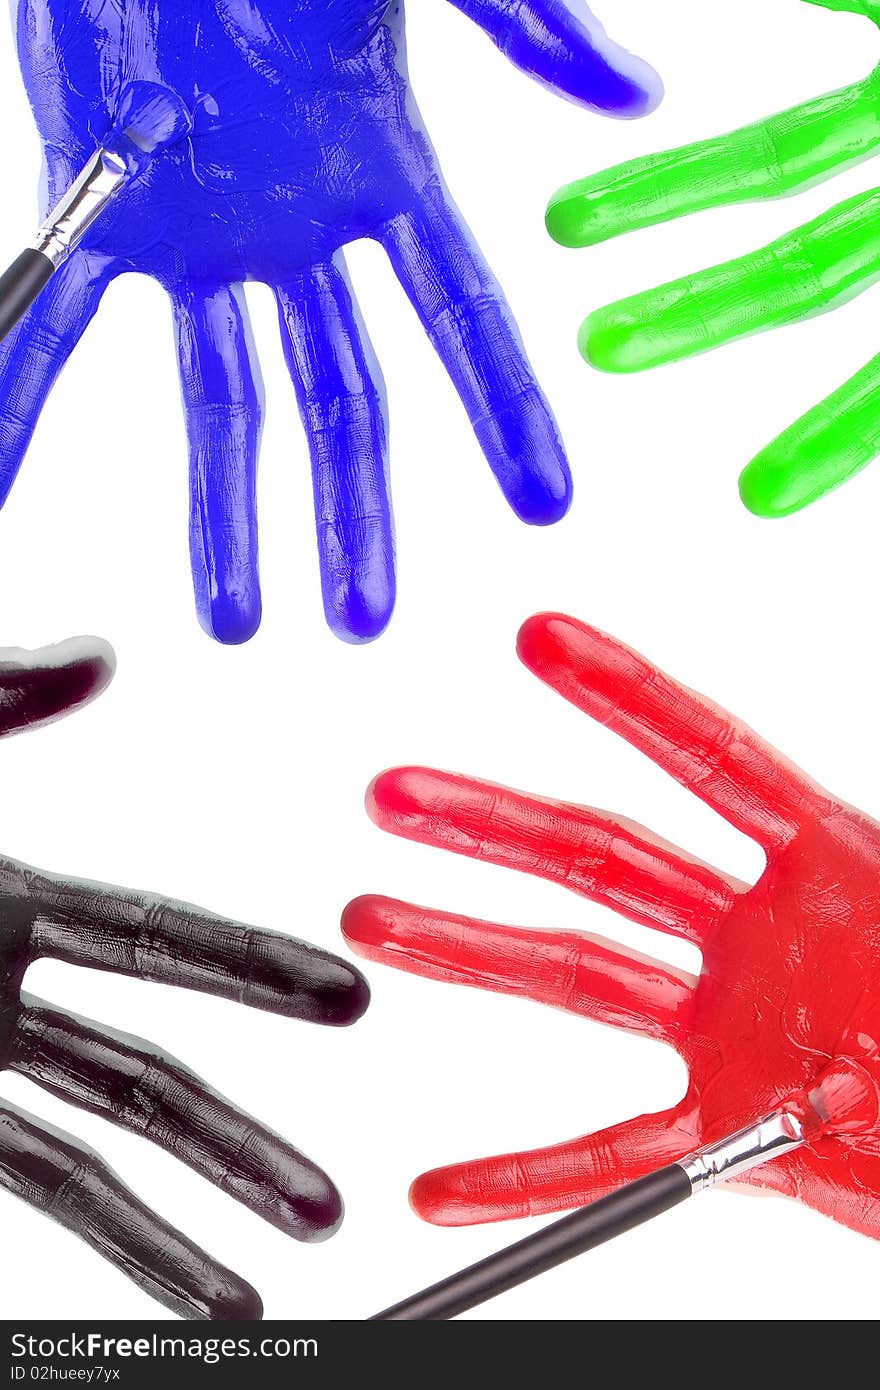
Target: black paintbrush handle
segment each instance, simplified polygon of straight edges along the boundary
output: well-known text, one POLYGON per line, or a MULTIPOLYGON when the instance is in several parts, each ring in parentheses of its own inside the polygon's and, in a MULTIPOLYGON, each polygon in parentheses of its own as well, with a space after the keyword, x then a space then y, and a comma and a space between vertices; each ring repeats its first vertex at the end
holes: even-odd
POLYGON ((51 260, 41 252, 31 249, 23 252, 17 259, 0 277, 0 342, 5 338, 31 306, 51 279, 55 268, 51 260))
POLYGON ((404 1302, 368 1320, 444 1320, 452 1318, 602 1244, 675 1207, 691 1196, 693 1190, 690 1179, 680 1164, 674 1164, 633 1183, 463 1271, 404 1302))

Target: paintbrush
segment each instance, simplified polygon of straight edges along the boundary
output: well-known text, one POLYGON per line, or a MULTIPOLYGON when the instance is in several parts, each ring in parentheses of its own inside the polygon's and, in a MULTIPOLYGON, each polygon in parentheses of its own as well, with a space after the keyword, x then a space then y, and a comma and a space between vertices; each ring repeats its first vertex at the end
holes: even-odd
POLYGON ((457 1316, 664 1213, 697 1194, 724 1182, 736 1180, 755 1168, 819 1140, 870 1133, 880 1125, 880 1093, 872 1077, 861 1065, 844 1058, 829 1065, 814 1088, 797 1094, 764 1119, 719 1142, 707 1146, 681 1160, 635 1182, 399 1304, 369 1320, 446 1320, 457 1316))
POLYGON ((158 153, 187 136, 193 127, 190 114, 179 98, 168 88, 150 82, 136 81, 126 87, 120 100, 116 120, 110 134, 45 220, 34 241, 0 277, 0 341, 7 336, 104 211, 127 185, 144 173, 158 153))

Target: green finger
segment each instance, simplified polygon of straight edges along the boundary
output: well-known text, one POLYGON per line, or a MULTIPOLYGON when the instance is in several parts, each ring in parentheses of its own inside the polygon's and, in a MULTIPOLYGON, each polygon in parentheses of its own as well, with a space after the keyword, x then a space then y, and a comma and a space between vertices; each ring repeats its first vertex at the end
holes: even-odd
POLYGON ((817 5, 834 11, 845 11, 865 16, 880 25, 880 0, 806 0, 806 3, 817 5))
POLYGON ((849 479, 880 453, 880 359, 879 355, 842 387, 785 431, 747 466, 740 478, 740 494, 745 505, 757 515, 770 518, 787 515, 801 509, 849 479))
POLYGON ((781 197, 828 178, 832 173, 864 160, 880 147, 880 68, 862 82, 721 137, 630 162, 563 188, 551 199, 546 218, 549 234, 562 245, 573 247, 593 245, 629 231, 640 229, 713 207, 764 198, 781 197))
POLYGON ((786 324, 839 306, 880 277, 880 189, 846 201, 821 217, 752 254, 618 302, 593 313, 582 326, 579 339, 580 351, 595 368, 617 373, 637 372, 707 351, 751 333, 786 324))

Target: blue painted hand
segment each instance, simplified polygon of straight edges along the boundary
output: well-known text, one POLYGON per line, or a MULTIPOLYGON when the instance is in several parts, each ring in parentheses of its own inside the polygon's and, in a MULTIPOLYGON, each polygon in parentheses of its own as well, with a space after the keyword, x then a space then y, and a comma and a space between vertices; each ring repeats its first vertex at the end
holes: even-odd
MULTIPOLYGON (((241 284, 250 279, 266 282, 277 296, 283 342, 311 452, 323 590, 328 623, 346 641, 367 641, 383 631, 394 607, 395 577, 383 385, 347 279, 341 248, 362 236, 380 240, 458 390, 495 476, 516 513, 531 524, 550 524, 566 513, 571 478, 556 424, 535 379, 504 297, 447 192, 408 85, 402 6, 395 0, 259 0, 16 0, 18 52, 46 154, 46 208, 63 193, 97 146, 116 135, 133 84, 151 82, 171 90, 192 115, 192 131, 158 155, 89 234, 0 353, 0 503, 8 494, 49 391, 115 276, 135 270, 160 280, 172 299, 190 450, 192 562, 200 622, 219 641, 242 642, 256 632, 261 612, 257 551, 256 480, 263 398, 241 284)), ((519 68, 582 104, 611 115, 639 116, 656 104, 662 90, 653 70, 612 44, 592 18, 574 18, 564 0, 451 0, 477 22, 519 68)))

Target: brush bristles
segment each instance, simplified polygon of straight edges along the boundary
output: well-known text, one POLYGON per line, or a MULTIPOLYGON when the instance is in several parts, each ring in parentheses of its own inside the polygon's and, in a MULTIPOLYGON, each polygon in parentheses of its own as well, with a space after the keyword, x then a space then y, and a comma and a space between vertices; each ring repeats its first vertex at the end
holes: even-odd
POLYGON ((880 1090, 875 1079, 863 1065, 849 1058, 841 1058, 836 1060, 824 1071, 817 1084, 805 1097, 807 1102, 803 1115, 805 1138, 809 1141, 824 1138, 862 1135, 880 1129, 880 1090))

